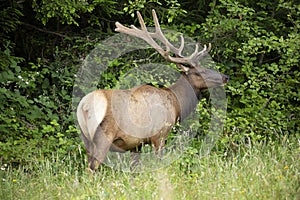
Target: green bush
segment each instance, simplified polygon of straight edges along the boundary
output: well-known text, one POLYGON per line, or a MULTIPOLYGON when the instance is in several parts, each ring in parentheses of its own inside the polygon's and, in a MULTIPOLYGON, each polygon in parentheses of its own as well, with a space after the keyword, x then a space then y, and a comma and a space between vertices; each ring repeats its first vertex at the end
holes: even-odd
POLYGON ((250 137, 251 139, 276 138, 280 135, 290 134, 295 135, 299 132, 299 79, 300 40, 299 29, 300 17, 299 19, 300 8, 299 4, 295 5, 292 1, 267 2, 253 3, 242 1, 221 0, 210 4, 211 9, 205 23, 201 26, 201 36, 213 43, 213 56, 216 60, 221 71, 229 75, 231 79, 227 87, 228 105, 228 114, 225 131, 237 140, 240 140, 245 137, 250 137))

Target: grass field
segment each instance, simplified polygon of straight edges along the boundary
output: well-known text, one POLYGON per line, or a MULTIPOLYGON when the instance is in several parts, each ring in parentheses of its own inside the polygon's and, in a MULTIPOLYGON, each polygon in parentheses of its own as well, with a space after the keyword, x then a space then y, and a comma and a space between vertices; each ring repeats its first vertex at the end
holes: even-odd
POLYGON ((107 167, 101 167, 94 175, 85 169, 86 163, 71 156, 61 160, 55 155, 50 159, 44 159, 24 168, 12 169, 2 163, 1 172, 1 200, 18 199, 30 200, 41 199, 123 199, 241 199, 296 199, 300 199, 300 174, 299 170, 300 148, 299 140, 283 141, 279 143, 257 144, 237 148, 235 152, 222 153, 214 152, 207 157, 201 158, 195 154, 191 157, 183 157, 169 166, 155 171, 135 174, 116 171, 107 167))

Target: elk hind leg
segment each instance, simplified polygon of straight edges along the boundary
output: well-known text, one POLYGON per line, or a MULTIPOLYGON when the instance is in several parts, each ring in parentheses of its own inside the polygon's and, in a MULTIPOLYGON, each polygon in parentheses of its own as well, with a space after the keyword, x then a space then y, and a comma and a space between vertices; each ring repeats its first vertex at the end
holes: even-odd
POLYGON ((94 171, 95 170, 99 167, 100 164, 102 164, 113 141, 113 135, 105 134, 105 133, 100 126, 98 127, 93 139, 93 151, 91 159, 90 157, 89 165, 90 169, 94 171))
POLYGON ((85 148, 87 153, 88 159, 88 163, 90 163, 92 159, 93 155, 93 153, 94 145, 92 141, 89 140, 91 139, 89 139, 83 134, 81 134, 81 137, 84 143, 85 148))

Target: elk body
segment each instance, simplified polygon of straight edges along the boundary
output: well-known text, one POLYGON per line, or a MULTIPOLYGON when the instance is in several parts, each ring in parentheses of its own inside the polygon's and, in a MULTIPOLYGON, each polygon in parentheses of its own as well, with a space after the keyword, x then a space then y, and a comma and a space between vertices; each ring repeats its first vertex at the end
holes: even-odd
POLYGON ((175 84, 167 88, 159 88, 149 85, 142 85, 126 90, 97 90, 90 93, 83 97, 78 106, 77 111, 77 117, 81 130, 82 136, 88 155, 88 160, 90 169, 95 170, 104 160, 108 150, 122 152, 128 151, 135 152, 144 144, 151 143, 156 152, 163 148, 169 132, 172 127, 178 120, 182 120, 191 113, 196 106, 199 100, 201 92, 208 88, 220 86, 227 83, 228 77, 213 70, 202 67, 199 63, 200 59, 207 55, 211 47, 205 45, 201 51, 198 51, 198 44, 196 44, 194 52, 189 57, 182 56, 182 51, 184 47, 184 39, 181 35, 181 44, 179 48, 175 48, 165 37, 161 31, 155 11, 152 11, 155 27, 155 33, 148 32, 142 17, 138 11, 137 15, 141 26, 141 30, 132 25, 130 29, 117 22, 117 31, 143 39, 165 58, 169 62, 176 63, 177 67, 182 71, 180 77, 175 84), (166 46, 166 50, 159 46, 155 39, 156 39, 166 46), (171 52, 175 56, 170 56, 171 52))

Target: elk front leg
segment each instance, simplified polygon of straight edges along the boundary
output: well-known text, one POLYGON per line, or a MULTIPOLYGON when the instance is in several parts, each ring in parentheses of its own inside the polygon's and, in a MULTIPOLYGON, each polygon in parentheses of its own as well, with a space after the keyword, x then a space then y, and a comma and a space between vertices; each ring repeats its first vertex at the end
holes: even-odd
POLYGON ((105 134, 105 132, 100 128, 102 127, 98 127, 93 140, 93 153, 90 161, 89 162, 89 168, 94 171, 95 170, 99 167, 100 164, 102 164, 113 141, 113 135, 111 134, 105 134))
POLYGON ((165 144, 165 138, 160 136, 156 137, 155 135, 152 139, 151 137, 151 141, 153 148, 153 149, 158 158, 160 158, 161 159, 163 155, 163 148, 165 144))

